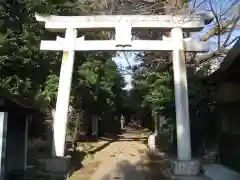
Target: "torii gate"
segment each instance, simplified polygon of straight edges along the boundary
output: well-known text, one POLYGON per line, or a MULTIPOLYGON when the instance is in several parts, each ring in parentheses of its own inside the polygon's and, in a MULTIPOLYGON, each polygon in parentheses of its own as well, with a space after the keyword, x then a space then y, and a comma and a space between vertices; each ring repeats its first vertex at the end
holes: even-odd
POLYGON ((188 168, 194 164, 191 155, 190 130, 188 99, 188 93, 187 82, 184 51, 193 52, 205 52, 209 50, 207 45, 201 42, 195 41, 190 38, 183 39, 183 31, 194 32, 199 31, 205 26, 205 20, 203 16, 195 14, 191 16, 185 15, 180 15, 176 16, 170 15, 126 15, 86 16, 52 16, 46 17, 36 15, 36 19, 45 23, 45 27, 51 31, 65 31, 65 38, 57 37, 56 41, 42 41, 40 49, 51 51, 63 51, 63 55, 59 83, 55 117, 54 122, 54 138, 55 156, 62 157, 64 156, 65 141, 69 99, 70 94, 75 51, 165 51, 172 52, 172 56, 174 75, 176 113, 178 156, 178 160, 174 167, 175 174, 192 174, 197 173, 188 168), (163 37, 163 40, 132 40, 131 30, 133 29, 156 28, 160 31, 171 31, 171 38, 163 37), (97 29, 103 30, 115 28, 115 40, 85 40, 84 36, 77 38, 77 29, 97 29))

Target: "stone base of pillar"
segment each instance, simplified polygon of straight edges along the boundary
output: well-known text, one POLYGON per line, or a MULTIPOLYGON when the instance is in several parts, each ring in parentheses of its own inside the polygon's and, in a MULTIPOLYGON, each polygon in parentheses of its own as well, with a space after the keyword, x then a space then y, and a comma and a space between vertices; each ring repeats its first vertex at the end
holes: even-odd
POLYGON ((177 176, 173 175, 172 177, 171 175, 171 180, 212 180, 207 177, 201 175, 199 176, 177 176))
POLYGON ((43 169, 41 169, 45 172, 57 174, 63 174, 68 172, 70 163, 70 158, 66 157, 57 157, 53 158, 45 159, 43 162, 43 169))
POLYGON ((171 168, 174 175, 179 176, 195 176, 199 174, 200 172, 200 161, 198 160, 185 161, 173 160, 171 164, 171 168))

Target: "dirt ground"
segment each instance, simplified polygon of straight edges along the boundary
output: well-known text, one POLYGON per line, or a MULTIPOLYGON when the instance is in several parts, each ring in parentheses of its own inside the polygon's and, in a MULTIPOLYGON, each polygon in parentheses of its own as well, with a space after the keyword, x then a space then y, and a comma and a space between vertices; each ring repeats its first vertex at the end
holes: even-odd
POLYGON ((164 169, 168 169, 167 165, 165 160, 161 158, 151 157, 147 156, 147 148, 146 144, 149 133, 147 130, 142 130, 126 129, 126 132, 119 136, 114 138, 108 138, 102 139, 97 142, 80 143, 78 149, 85 152, 84 157, 82 161, 82 166, 75 170, 69 180, 110 180, 114 179, 129 180, 154 180, 156 179, 161 180, 165 180, 164 176, 163 176, 159 170, 161 165, 164 169))

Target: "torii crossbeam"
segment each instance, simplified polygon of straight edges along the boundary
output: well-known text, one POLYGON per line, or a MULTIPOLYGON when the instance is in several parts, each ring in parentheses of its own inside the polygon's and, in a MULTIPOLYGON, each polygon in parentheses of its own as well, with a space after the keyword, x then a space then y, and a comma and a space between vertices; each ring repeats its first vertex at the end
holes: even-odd
POLYGON ((191 155, 189 115, 187 82, 184 51, 200 52, 209 51, 208 46, 204 43, 189 38, 185 39, 183 37, 183 31, 194 32, 201 30, 205 25, 203 17, 199 15, 187 16, 157 15, 147 16, 149 15, 141 15, 97 16, 53 16, 45 17, 36 15, 36 19, 39 21, 45 22, 45 28, 51 31, 65 31, 65 38, 57 37, 56 41, 42 41, 40 50, 59 51, 63 51, 63 56, 61 68, 54 124, 54 138, 55 156, 64 156, 64 150, 66 131, 68 109, 74 59, 74 55, 75 51, 167 51, 172 52, 172 56, 174 72, 175 95, 176 111, 177 134, 178 148, 178 160, 184 162, 188 162, 192 159, 191 155), (163 37, 163 40, 132 40, 132 29, 143 29, 150 28, 159 29, 159 31, 167 31, 171 32, 171 38, 163 37), (77 30, 82 30, 84 29, 98 29, 102 30, 111 29, 115 29, 115 39, 111 40, 85 40, 84 36, 77 38, 77 30))

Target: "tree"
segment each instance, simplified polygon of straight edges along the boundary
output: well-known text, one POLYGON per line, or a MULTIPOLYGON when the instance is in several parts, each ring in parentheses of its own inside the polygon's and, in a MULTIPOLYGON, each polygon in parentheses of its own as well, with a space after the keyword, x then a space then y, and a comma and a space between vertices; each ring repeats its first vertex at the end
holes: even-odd
POLYGON ((155 131, 158 132, 157 125, 158 127, 156 119, 159 114, 159 113, 163 115, 169 104, 170 102, 171 104, 173 99, 172 85, 173 87, 172 71, 170 70, 163 69, 159 67, 154 70, 148 69, 146 69, 145 64, 146 63, 142 63, 142 65, 138 66, 138 68, 134 70, 133 75, 133 89, 132 93, 133 99, 130 100, 133 101, 132 106, 139 111, 143 111, 140 109, 145 109, 144 113, 148 111, 145 110, 150 110, 150 112, 154 120, 155 131), (148 71, 143 71, 146 70, 148 71))
POLYGON ((234 35, 234 32, 236 32, 240 21, 240 6, 237 0, 224 1, 206 0, 208 1, 203 1, 199 3, 198 4, 195 0, 192 7, 194 8, 198 8, 202 10, 206 10, 211 12, 213 15, 213 19, 214 19, 210 26, 211 26, 208 31, 201 36, 200 40, 205 42, 210 41, 214 41, 216 45, 213 51, 210 52, 201 56, 196 59, 198 64, 202 64, 211 61, 212 59, 220 57, 220 60, 225 56, 228 51, 229 47, 238 39, 239 39, 239 36, 234 35))
POLYGON ((106 131, 108 127, 107 122, 115 119, 116 118, 120 117, 122 107, 121 103, 122 99, 122 88, 125 86, 123 78, 117 70, 116 64, 111 60, 105 61, 96 56, 89 56, 91 57, 80 66, 78 68, 78 76, 77 81, 78 81, 75 92, 79 93, 81 108, 86 110, 92 115, 94 115, 104 120, 101 122, 106 123, 106 131))
POLYGON ((1 21, 0 25, 1 39, 1 48, 0 50, 1 54, 0 58, 1 64, 1 89, 6 89, 12 94, 17 94, 25 99, 32 101, 42 99, 48 102, 44 105, 39 103, 40 107, 45 107, 45 105, 53 105, 55 101, 56 87, 57 87, 60 63, 59 59, 61 59, 61 53, 56 52, 56 53, 43 52, 39 51, 40 38, 45 37, 55 37, 50 33, 46 32, 40 23, 37 23, 34 16, 36 12, 43 12, 48 14, 52 12, 61 11, 65 4, 71 2, 67 1, 59 2, 58 6, 51 1, 46 2, 42 1, 7 1, 0 5, 1 9, 1 21))
MULTIPOLYGON (((86 13, 85 10, 91 11, 91 8, 86 8, 90 2, 62 0, 58 1, 51 0, 45 1, 41 0, 31 1, 14 1, 6 0, 6 2, 0 4, 0 14, 1 18, 0 25, 0 72, 1 76, 0 83, 0 94, 4 90, 11 96, 17 96, 29 102, 36 102, 38 108, 51 117, 54 111, 56 100, 62 53, 60 52, 45 52, 39 50, 40 42, 41 39, 55 39, 57 34, 47 32, 42 25, 35 20, 35 13, 47 15, 51 14, 60 15, 82 15, 86 13)), ((75 108, 76 112, 88 111, 94 114, 100 115, 100 113, 115 117, 121 112, 121 89, 123 85, 123 80, 117 69, 115 64, 110 60, 111 54, 107 53, 99 53, 94 55, 91 53, 76 53, 75 62, 72 85, 71 100, 70 105, 75 108), (86 106, 86 101, 89 101, 86 106)), ((85 33, 90 38, 102 38, 109 35, 104 33, 85 33)), ((64 34, 58 33, 59 37, 64 34)))

